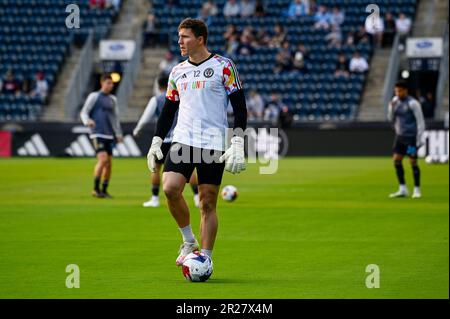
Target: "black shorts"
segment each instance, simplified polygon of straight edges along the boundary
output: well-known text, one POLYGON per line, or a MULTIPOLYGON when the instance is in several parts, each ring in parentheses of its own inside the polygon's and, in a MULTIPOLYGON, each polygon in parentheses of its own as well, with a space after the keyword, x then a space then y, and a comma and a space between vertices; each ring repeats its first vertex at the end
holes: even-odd
POLYGON ((418 149, 417 148, 416 137, 412 137, 398 136, 398 134, 395 138, 393 146, 393 152, 401 155, 406 156, 406 155, 410 157, 417 158, 417 153, 418 149))
POLYGON ((156 159, 156 161, 154 161, 158 164, 164 164, 166 158, 171 146, 171 143, 164 143, 161 145, 161 149, 163 154, 163 158, 160 160, 156 159))
POLYGON ((164 172, 176 172, 182 174, 188 183, 195 168, 197 170, 198 180, 198 184, 206 184, 219 185, 221 184, 225 163, 219 163, 218 160, 220 156, 224 153, 223 151, 202 149, 178 143, 174 143, 172 144, 164 165, 164 172))
POLYGON ((113 139, 108 139, 96 137, 92 139, 95 151, 96 151, 96 154, 103 151, 107 152, 107 154, 111 156, 113 153, 113 149, 115 145, 115 143, 113 139))

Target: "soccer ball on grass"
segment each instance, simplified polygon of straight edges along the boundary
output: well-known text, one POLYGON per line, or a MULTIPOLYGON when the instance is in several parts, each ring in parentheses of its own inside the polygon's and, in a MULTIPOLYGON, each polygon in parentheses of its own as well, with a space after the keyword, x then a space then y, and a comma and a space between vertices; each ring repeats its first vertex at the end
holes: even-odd
POLYGON ((187 255, 184 260, 182 267, 182 272, 184 276, 188 281, 195 282, 203 282, 209 279, 213 271, 213 264, 211 259, 204 254, 198 251, 196 251, 187 255))

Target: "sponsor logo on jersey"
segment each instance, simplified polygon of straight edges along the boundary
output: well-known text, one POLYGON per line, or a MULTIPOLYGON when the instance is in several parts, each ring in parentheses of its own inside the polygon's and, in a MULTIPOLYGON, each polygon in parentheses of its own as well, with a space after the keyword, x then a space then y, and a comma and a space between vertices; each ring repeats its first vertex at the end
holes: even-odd
POLYGON ((195 90, 200 90, 209 88, 213 88, 217 85, 212 81, 195 81, 191 82, 187 82, 179 83, 177 85, 177 89, 179 92, 195 90))

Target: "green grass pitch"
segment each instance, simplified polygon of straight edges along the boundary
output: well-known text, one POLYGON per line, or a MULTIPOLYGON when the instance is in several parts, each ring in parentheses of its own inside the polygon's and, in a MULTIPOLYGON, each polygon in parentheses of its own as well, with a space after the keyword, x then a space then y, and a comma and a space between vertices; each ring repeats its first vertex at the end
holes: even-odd
MULTIPOLYGON (((427 165, 421 161, 423 181, 423 198, 419 200, 407 199, 388 200, 387 195, 397 188, 391 160, 387 158, 289 158, 280 160, 278 174, 260 176, 257 164, 251 164, 246 172, 237 177, 225 172, 223 185, 232 184, 238 187, 240 197, 232 204, 219 199, 219 231, 213 257, 215 268, 212 278, 206 283, 187 283, 175 263, 181 236, 164 203, 160 208, 144 208, 140 205, 151 195, 145 159, 114 159, 110 191, 116 198, 112 200, 99 200, 91 197, 93 159, 0 159, 0 298, 449 298, 449 202, 448 165, 427 165), (80 289, 68 289, 65 285, 67 264, 77 264, 80 269, 80 289), (368 264, 377 264, 380 270, 380 289, 368 289, 365 285, 368 264)), ((185 194, 190 206, 194 230, 198 234, 199 214, 192 204, 192 192, 186 187, 185 194)), ((412 175, 409 165, 405 165, 410 190, 412 175)))

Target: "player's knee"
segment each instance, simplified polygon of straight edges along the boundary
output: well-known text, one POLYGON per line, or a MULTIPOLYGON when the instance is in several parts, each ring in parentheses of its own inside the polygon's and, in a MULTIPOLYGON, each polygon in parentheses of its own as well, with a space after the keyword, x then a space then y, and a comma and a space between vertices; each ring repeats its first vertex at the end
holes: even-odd
POLYGON ((98 156, 98 160, 101 164, 105 166, 109 164, 109 160, 107 155, 105 154, 100 153, 98 156))
POLYGON ((200 201, 200 210, 202 215, 210 215, 214 213, 215 213, 215 208, 212 201, 208 200, 202 200, 204 201, 200 201))
POLYGON ((200 195, 200 208, 201 214, 206 215, 208 215, 214 213, 216 209, 214 204, 215 200, 215 194, 212 192, 207 192, 206 194, 204 193, 200 195))
POLYGON ((182 188, 175 184, 169 183, 164 183, 163 186, 163 190, 167 198, 167 199, 171 200, 176 199, 180 197, 182 193, 182 188))
POLYGON ((394 166, 401 166, 402 165, 402 161, 398 159, 394 159, 394 166))
POLYGON ((104 162, 104 166, 108 168, 112 165, 110 164, 112 164, 110 159, 106 159, 104 162))

